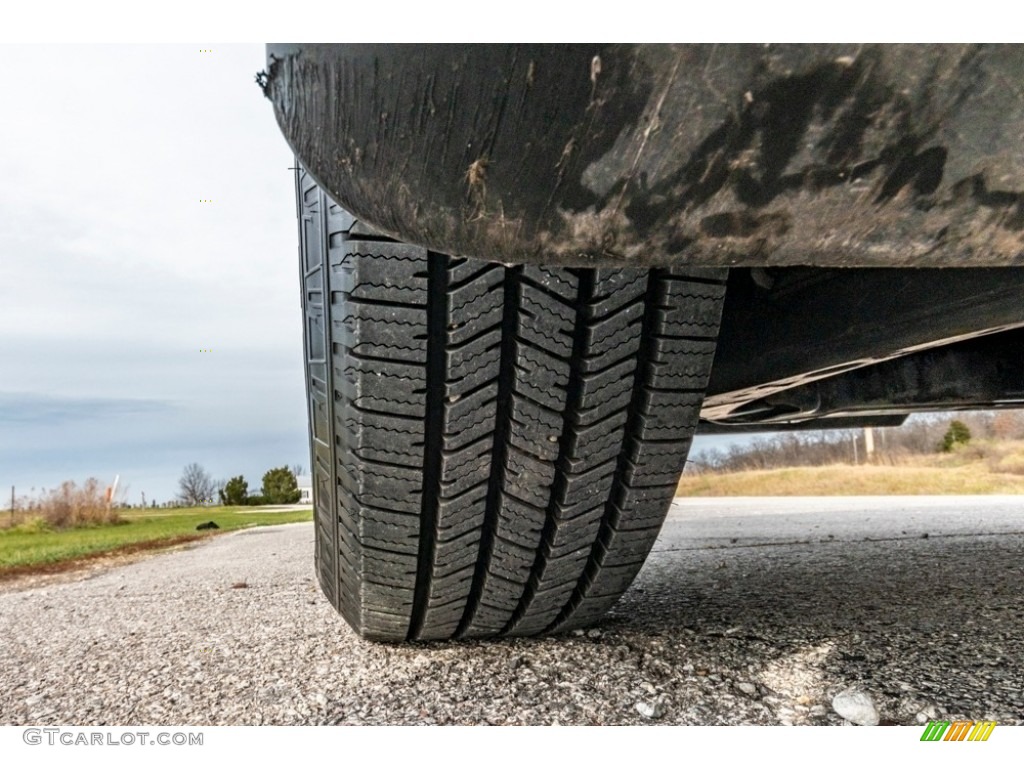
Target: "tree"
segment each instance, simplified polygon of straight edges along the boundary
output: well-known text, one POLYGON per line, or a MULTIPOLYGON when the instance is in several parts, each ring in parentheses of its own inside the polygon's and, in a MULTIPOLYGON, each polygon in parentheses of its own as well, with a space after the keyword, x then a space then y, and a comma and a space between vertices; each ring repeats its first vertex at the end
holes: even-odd
POLYGON ((292 473, 297 478, 304 474, 304 466, 300 464, 294 464, 291 468, 292 473))
POLYGON ((179 492, 177 497, 185 506, 196 506, 210 503, 214 495, 215 485, 212 479, 202 466, 196 463, 191 463, 184 468, 183 473, 179 481, 179 492))
POLYGON ((232 478, 224 484, 223 489, 219 492, 221 503, 230 506, 239 506, 247 504, 248 494, 248 484, 241 475, 232 478))
POLYGON ((965 445, 971 440, 971 433, 966 424, 959 420, 953 420, 950 425, 943 438, 941 446, 942 451, 949 452, 959 445, 965 445))
POLYGON ((269 470, 262 478, 262 493, 267 504, 293 504, 299 501, 301 494, 298 488, 295 475, 287 466, 269 470))

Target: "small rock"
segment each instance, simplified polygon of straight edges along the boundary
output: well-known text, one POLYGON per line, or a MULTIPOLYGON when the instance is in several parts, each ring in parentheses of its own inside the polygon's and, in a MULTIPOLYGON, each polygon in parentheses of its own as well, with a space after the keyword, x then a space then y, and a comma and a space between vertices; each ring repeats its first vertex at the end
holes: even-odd
POLYGON ((586 634, 588 638, 595 639, 600 638, 602 635, 601 631, 597 629, 589 629, 586 634))
POLYGON ((916 714, 915 718, 918 723, 924 724, 931 720, 935 720, 939 719, 939 713, 937 708, 933 705, 928 705, 922 709, 916 714))
POLYGON ((800 695, 796 700, 797 703, 803 705, 808 705, 812 699, 806 695, 800 695))
POLYGON ((832 701, 832 706, 835 712, 845 719, 858 725, 867 726, 879 725, 879 715, 870 696, 862 690, 851 688, 836 695, 832 701))
POLYGON ((581 637, 585 635, 585 631, 581 629, 576 629, 572 630, 572 635, 576 637, 581 637))
POLYGON ((636 704, 636 710, 642 716, 648 719, 658 719, 664 716, 667 710, 667 702, 664 697, 660 697, 653 701, 641 701, 636 704))
POLYGON ((815 705, 810 708, 809 714, 813 717, 823 717, 827 715, 827 709, 822 705, 815 705))
POLYGON ((751 697, 755 697, 757 694, 757 687, 752 683, 744 681, 736 684, 736 688, 741 692, 751 697))

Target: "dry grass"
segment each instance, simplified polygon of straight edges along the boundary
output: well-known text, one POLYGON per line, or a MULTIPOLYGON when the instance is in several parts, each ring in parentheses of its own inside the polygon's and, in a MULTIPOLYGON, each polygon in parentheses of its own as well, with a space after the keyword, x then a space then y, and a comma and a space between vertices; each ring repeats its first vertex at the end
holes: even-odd
POLYGON ((723 473, 708 472, 684 475, 677 488, 677 496, 748 496, 883 495, 1024 494, 1024 441, 977 441, 950 453, 901 458, 887 463, 855 466, 846 464, 723 473))
POLYGON ((121 522, 117 509, 107 502, 105 490, 96 478, 90 478, 80 487, 72 481, 66 481, 57 488, 43 491, 38 498, 23 501, 13 520, 5 514, 1 524, 8 528, 13 522, 19 530, 32 531, 44 529, 60 530, 73 528, 115 524, 121 522))

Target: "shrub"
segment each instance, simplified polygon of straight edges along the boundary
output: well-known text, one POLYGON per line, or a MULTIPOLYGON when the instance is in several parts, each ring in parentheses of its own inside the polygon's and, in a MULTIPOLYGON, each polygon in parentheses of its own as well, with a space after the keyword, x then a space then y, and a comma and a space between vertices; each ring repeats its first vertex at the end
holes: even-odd
POLYGON ((47 525, 54 528, 78 527, 117 523, 120 519, 115 504, 108 503, 105 490, 101 490, 99 480, 90 477, 80 488, 72 481, 63 482, 60 487, 47 491, 32 505, 33 512, 44 520, 47 525))
POLYGON ((959 420, 953 420, 943 437, 940 449, 944 452, 952 452, 957 446, 969 444, 971 437, 971 433, 966 424, 959 420))
POLYGON ((247 504, 248 492, 248 485, 243 476, 237 476, 230 479, 219 492, 221 503, 230 506, 239 506, 247 504))
POLYGON ((263 477, 262 493, 268 504, 293 504, 298 502, 301 497, 301 493, 298 488, 296 478, 292 471, 285 466, 269 470, 263 477))

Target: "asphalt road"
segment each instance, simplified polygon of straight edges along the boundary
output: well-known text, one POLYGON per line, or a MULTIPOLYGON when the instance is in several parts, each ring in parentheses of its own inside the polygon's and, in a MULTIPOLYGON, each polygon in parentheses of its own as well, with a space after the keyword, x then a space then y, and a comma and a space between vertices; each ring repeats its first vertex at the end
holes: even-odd
POLYGON ((833 696, 852 687, 868 694, 882 723, 913 725, 940 716, 1024 724, 1024 498, 1020 497, 687 500, 676 503, 652 557, 631 590, 596 630, 559 638, 401 647, 358 640, 318 592, 312 570, 312 525, 304 524, 247 530, 62 583, 6 586, 0 596, 0 724, 149 724, 512 723, 839 724, 845 722, 833 709, 833 696))

